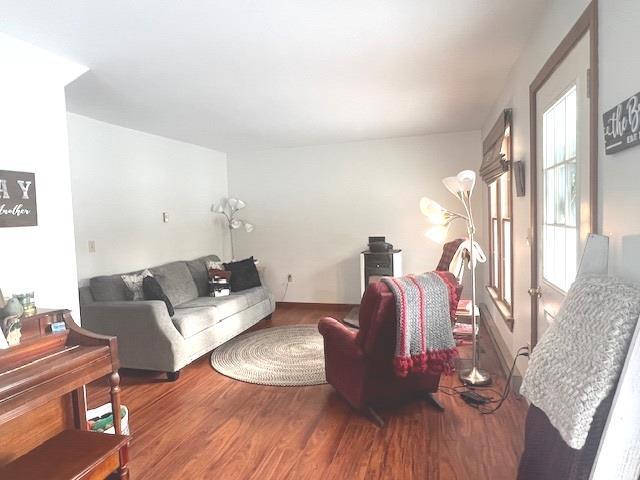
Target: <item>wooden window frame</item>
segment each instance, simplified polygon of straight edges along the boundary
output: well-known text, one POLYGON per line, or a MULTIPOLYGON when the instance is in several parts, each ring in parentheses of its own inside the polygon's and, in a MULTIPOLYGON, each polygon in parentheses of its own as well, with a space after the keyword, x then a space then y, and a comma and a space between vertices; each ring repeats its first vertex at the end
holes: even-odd
MULTIPOLYGON (((501 316, 511 331, 513 331, 514 286, 513 281, 514 276, 513 251, 513 202, 512 198, 513 188, 512 168, 503 174, 509 176, 507 191, 503 192, 500 183, 500 178, 494 182, 496 190, 497 204, 496 218, 491 216, 491 196, 489 192, 489 216, 488 221, 489 229, 490 251, 489 255, 490 265, 490 281, 486 288, 493 302, 501 316), (505 272, 504 226, 505 221, 511 223, 510 260, 511 272, 505 272), (496 260, 494 256, 495 242, 498 242, 498 279, 494 278, 494 264, 496 260), (505 282, 509 282, 511 289, 511 303, 507 302, 504 297, 505 287, 505 282), (507 216, 502 211, 502 196, 507 194, 507 216), (496 239, 493 233, 494 218, 498 221, 498 234, 496 239)), ((490 185, 486 188, 490 193, 490 185)))
MULTIPOLYGON (((489 283, 486 287, 488 294, 510 331, 513 331, 514 319, 513 315, 514 307, 514 255, 513 250, 514 240, 513 193, 512 142, 513 135, 511 117, 509 115, 508 134, 504 136, 503 152, 509 167, 499 178, 487 186, 488 198, 489 255, 490 268, 489 283), (511 224, 510 251, 509 259, 510 271, 505 273, 504 223, 506 219, 511 224), (496 218, 492 216, 492 210, 491 185, 495 185, 496 191, 496 218), (498 279, 494 278, 494 261, 495 242, 498 242, 498 279), (506 282, 510 282, 511 302, 507 302, 504 297, 505 287, 506 282), (494 218, 498 221, 498 239, 494 238, 493 229, 494 218), (504 175, 508 176, 506 192, 503 192, 501 180, 504 175), (507 198, 507 216, 502 210, 503 198, 505 194, 507 198)), ((496 125, 503 121, 501 117, 496 125)))
POLYGON ((531 348, 535 347, 538 341, 538 297, 534 293, 538 287, 538 224, 539 218, 537 188, 537 157, 538 153, 537 136, 537 96, 538 92, 572 50, 585 35, 589 34, 590 49, 589 84, 589 133, 590 149, 589 154, 590 176, 590 233, 598 233, 598 138, 599 119, 598 108, 599 104, 598 65, 598 0, 592 0, 583 13, 545 63, 529 87, 530 143, 530 206, 531 216, 530 221, 531 281, 530 285, 531 305, 530 324, 531 338, 530 342, 531 348))

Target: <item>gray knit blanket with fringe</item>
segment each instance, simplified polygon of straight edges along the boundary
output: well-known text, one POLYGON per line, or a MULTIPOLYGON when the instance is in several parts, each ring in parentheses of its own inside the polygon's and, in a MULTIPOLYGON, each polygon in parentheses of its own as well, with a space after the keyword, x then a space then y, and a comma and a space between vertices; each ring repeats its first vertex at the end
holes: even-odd
POLYGON ((585 443, 596 409, 615 387, 622 369, 640 313, 640 286, 607 275, 589 275, 579 276, 570 289, 554 323, 550 326, 532 353, 521 391, 532 403, 543 411, 568 445, 575 449, 581 449, 585 443))
POLYGON ((421 373, 428 372, 449 374, 454 370, 453 359, 458 354, 452 332, 450 309, 450 290, 437 271, 417 275, 409 275, 402 277, 385 277, 381 280, 387 285, 394 295, 396 310, 396 346, 394 365, 396 375, 403 377, 411 373, 421 373))

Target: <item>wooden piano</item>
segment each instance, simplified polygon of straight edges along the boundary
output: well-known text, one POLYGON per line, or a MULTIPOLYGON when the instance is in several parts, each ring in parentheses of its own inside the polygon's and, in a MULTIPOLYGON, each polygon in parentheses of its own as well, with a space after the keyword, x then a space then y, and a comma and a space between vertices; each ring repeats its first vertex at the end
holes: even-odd
POLYGON ((128 479, 128 436, 122 435, 120 415, 114 415, 115 435, 88 431, 84 385, 109 375, 112 412, 120 412, 119 368, 116 338, 94 334, 79 327, 73 320, 68 310, 49 310, 22 319, 24 335, 20 344, 0 351, 0 480, 47 479, 51 480, 90 479, 103 479, 113 474, 115 478, 128 479), (53 334, 50 324, 63 320, 67 330, 53 334))

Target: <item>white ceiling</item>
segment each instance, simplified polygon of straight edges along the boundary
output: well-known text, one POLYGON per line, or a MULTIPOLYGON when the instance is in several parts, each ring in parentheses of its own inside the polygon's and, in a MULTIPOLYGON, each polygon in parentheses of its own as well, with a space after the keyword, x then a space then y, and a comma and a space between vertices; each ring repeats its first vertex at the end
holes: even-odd
POLYGON ((221 150, 305 145, 475 129, 481 127, 509 72, 541 14, 546 0, 101 0, 0 0, 0 30, 89 67, 91 71, 68 87, 68 110, 120 125, 221 150))

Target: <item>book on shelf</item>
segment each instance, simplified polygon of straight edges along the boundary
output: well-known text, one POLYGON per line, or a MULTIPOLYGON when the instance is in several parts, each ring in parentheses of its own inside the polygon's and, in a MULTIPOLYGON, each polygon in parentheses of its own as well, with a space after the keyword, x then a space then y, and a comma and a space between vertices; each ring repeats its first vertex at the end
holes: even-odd
MULTIPOLYGON (((470 299, 461 299, 458 304, 456 311, 456 316, 461 317, 472 317, 472 303, 470 299)), ((476 316, 479 316, 479 309, 476 304, 475 312, 476 316)))

